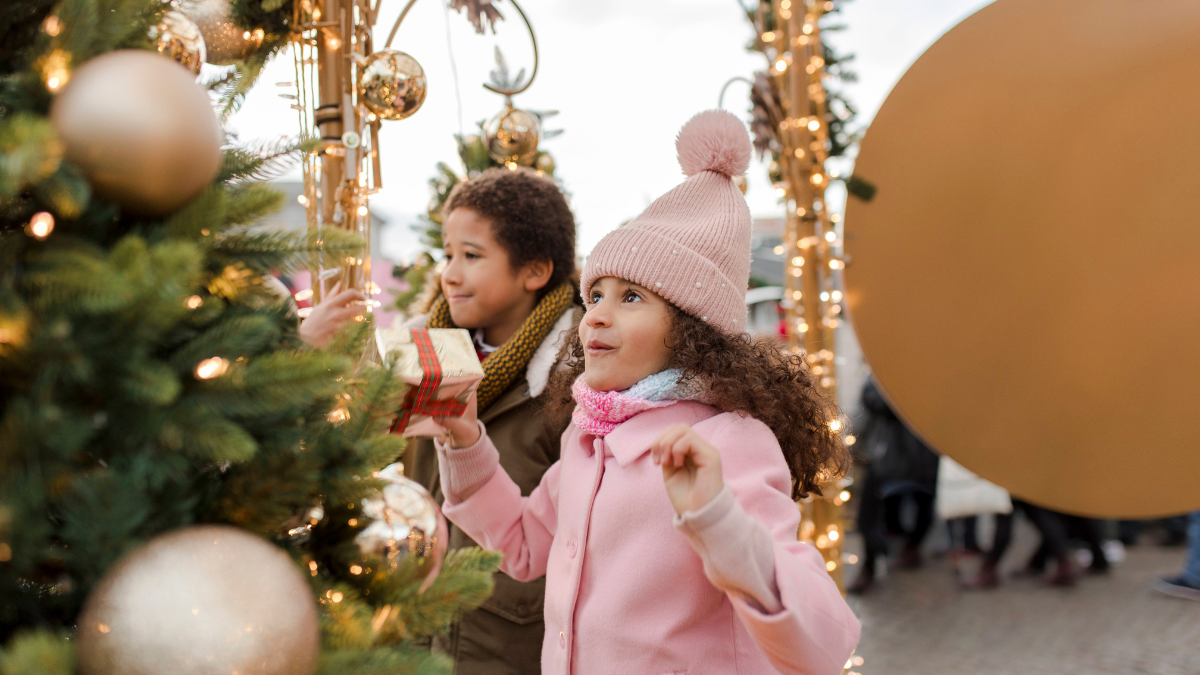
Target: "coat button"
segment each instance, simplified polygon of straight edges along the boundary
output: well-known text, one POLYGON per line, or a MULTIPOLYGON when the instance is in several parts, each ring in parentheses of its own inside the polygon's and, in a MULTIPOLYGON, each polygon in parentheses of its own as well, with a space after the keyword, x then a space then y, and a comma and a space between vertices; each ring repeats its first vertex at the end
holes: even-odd
POLYGON ((560 647, 565 649, 566 643, 565 632, 560 631, 559 636, 559 641, 560 647))
POLYGON ((529 607, 524 604, 519 604, 516 609, 518 616, 525 617, 529 615, 529 607))
POLYGON ((570 558, 574 558, 577 553, 577 542, 573 539, 568 543, 567 548, 567 553, 570 558))

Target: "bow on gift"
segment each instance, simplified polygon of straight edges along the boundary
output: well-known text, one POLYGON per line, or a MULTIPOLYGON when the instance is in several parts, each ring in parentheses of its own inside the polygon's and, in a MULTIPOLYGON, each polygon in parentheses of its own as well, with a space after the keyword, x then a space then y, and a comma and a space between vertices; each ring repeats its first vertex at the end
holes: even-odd
POLYGON ((412 343, 416 348, 423 376, 419 385, 408 389, 399 415, 392 429, 392 433, 402 433, 413 414, 435 417, 459 417, 465 412, 466 404, 453 398, 441 399, 433 398, 443 379, 442 368, 427 330, 415 329, 410 331, 412 343))

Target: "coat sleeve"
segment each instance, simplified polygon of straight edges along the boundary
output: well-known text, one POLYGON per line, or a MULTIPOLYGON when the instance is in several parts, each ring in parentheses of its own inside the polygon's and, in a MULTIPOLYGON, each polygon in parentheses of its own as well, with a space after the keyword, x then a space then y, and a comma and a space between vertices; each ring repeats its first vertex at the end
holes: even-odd
POLYGON ((558 485, 561 462, 555 462, 544 475, 540 483, 528 497, 523 497, 519 488, 499 464, 499 454, 484 430, 478 443, 468 448, 454 449, 437 443, 442 484, 445 497, 442 513, 469 536, 486 548, 499 551, 505 555, 500 569, 517 581, 531 581, 544 575, 557 522, 558 485))
POLYGON ((798 506, 791 499, 791 476, 777 441, 766 425, 754 419, 734 416, 732 423, 723 425, 709 440, 721 452, 724 481, 744 513, 765 527, 770 534, 775 586, 781 610, 771 612, 743 592, 727 591, 735 611, 762 652, 780 673, 802 675, 838 675, 853 652, 861 633, 861 626, 826 570, 822 555, 813 546, 796 540, 800 518, 798 506))

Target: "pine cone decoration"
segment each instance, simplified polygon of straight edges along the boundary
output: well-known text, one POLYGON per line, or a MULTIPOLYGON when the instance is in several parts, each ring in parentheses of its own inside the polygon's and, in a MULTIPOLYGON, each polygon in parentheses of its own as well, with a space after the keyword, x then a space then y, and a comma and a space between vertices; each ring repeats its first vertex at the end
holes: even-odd
POLYGON ((752 118, 750 126, 753 136, 753 146, 760 158, 782 148, 779 138, 779 125, 784 119, 779 102, 778 92, 774 82, 767 73, 757 73, 751 92, 752 118))
POLYGON ((495 32, 494 25, 496 21, 504 18, 493 4, 493 0, 451 0, 450 7, 456 11, 461 11, 465 6, 468 16, 468 20, 472 23, 479 34, 485 34, 483 22, 486 18, 489 27, 495 32))

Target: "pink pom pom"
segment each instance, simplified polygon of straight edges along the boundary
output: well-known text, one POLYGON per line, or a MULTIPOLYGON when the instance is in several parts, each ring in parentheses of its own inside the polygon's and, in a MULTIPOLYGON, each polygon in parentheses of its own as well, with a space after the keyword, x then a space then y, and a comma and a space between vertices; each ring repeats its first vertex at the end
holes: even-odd
POLYGON ((708 110, 695 115, 684 125, 677 136, 676 145, 679 162, 685 175, 689 177, 703 171, 713 171, 729 176, 743 175, 749 164, 751 153, 751 143, 743 122, 732 114, 722 110, 708 110))

